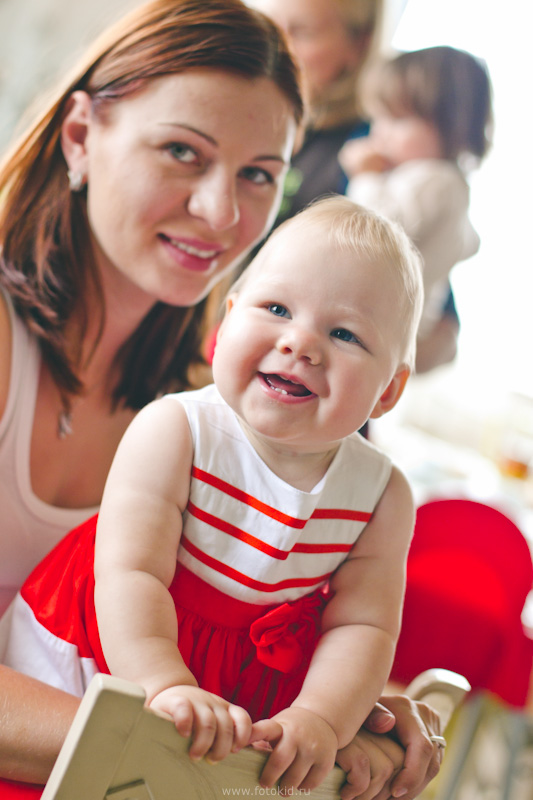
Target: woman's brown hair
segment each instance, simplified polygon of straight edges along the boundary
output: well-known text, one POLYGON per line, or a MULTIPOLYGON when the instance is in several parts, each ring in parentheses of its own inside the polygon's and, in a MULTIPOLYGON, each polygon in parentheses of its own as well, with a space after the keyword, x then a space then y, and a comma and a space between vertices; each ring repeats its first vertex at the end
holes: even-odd
MULTIPOLYGON (((60 143, 61 129, 71 93, 79 89, 91 95, 94 112, 140 89, 148 80, 198 67, 228 71, 251 79, 265 77, 272 79, 291 104, 297 122, 302 118, 302 105, 296 68, 281 33, 268 18, 237 0, 152 0, 125 17, 100 37, 28 131, 17 141, 0 166, 0 239, 3 247, 0 262, 0 283, 12 297, 17 312, 40 342, 43 355, 68 408, 70 396, 84 390, 77 374, 82 339, 87 329, 87 310, 83 300, 86 287, 92 285, 101 300, 100 331, 106 318, 103 297, 90 243, 86 213, 85 192, 72 193, 69 188, 66 166, 60 143), (78 353, 71 353, 64 330, 75 311, 80 322, 78 353)), ((114 403, 138 409, 162 392, 188 388, 188 368, 201 360, 200 349, 207 300, 192 308, 176 308, 157 302, 116 357, 120 376, 114 391, 114 403)))

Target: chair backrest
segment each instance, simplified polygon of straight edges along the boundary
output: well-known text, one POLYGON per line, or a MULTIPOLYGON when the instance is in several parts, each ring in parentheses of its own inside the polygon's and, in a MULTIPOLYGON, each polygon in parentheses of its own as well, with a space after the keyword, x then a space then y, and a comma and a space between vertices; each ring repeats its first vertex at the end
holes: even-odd
POLYGON ((485 604, 492 602, 495 608, 504 608, 511 615, 520 615, 527 597, 533 586, 533 567, 530 548, 526 539, 516 524, 498 509, 479 502, 462 499, 442 499, 426 503, 418 509, 414 536, 409 556, 408 570, 418 577, 424 567, 435 564, 427 579, 438 580, 440 576, 447 581, 454 575, 454 591, 459 588, 475 603, 475 598, 481 598, 485 604), (491 592, 486 591, 490 585, 491 592))
MULTIPOLYGON (((278 790, 263 790, 257 783, 267 756, 250 747, 231 755, 216 765, 191 761, 187 754, 189 741, 178 734, 172 722, 159 716, 144 707, 144 692, 140 687, 109 675, 98 674, 92 680, 86 692, 42 796, 42 800, 169 800, 220 800, 224 797, 274 795, 278 790)), ((436 669, 418 677, 410 695, 415 699, 430 698, 446 720, 470 687, 462 676, 436 669)), ((337 800, 345 778, 341 768, 335 767, 320 787, 307 795, 313 800, 337 800)))
POLYGON ((521 617, 526 599, 533 585, 533 565, 528 542, 514 522, 499 510, 481 503, 462 499, 446 499, 429 502, 418 509, 414 536, 408 559, 406 589, 402 625, 391 676, 395 682, 406 684, 427 667, 441 667, 463 674, 475 690, 486 689, 513 706, 522 707, 527 705, 533 659, 533 643, 524 628, 521 617))

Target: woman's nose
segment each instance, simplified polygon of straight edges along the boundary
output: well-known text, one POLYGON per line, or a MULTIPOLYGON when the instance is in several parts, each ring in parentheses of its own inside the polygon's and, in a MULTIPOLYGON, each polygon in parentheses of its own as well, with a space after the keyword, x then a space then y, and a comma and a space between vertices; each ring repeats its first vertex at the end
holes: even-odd
POLYGON ((190 195, 188 205, 188 211, 193 216, 204 220, 212 230, 223 231, 233 226, 240 220, 240 212, 237 195, 237 188, 235 182, 228 176, 219 173, 215 173, 209 176, 205 175, 198 181, 190 195))
POLYGON ((292 325, 278 340, 277 348, 279 352, 285 355, 291 355, 297 360, 303 360, 307 361, 312 365, 317 365, 321 363, 323 356, 318 336, 310 330, 299 326, 292 325))

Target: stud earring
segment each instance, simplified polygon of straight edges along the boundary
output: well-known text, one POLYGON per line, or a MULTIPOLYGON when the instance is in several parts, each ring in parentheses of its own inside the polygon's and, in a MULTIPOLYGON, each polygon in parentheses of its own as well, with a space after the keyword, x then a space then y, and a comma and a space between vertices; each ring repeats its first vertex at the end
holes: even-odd
POLYGON ((85 184, 85 176, 81 172, 68 170, 67 174, 69 182, 69 187, 72 192, 80 192, 83 188, 85 184))

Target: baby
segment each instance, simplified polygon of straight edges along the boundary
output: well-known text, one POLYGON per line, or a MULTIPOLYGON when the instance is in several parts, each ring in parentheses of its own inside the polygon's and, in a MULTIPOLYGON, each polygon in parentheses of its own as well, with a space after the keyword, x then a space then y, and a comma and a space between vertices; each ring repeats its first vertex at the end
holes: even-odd
POLYGON ((42 651, 49 651, 50 680, 78 694, 95 671, 107 671, 143 685, 150 707, 173 717, 179 733, 191 737, 190 756, 216 761, 252 742, 267 741, 273 749, 260 779, 264 787, 313 789, 333 767, 337 751, 352 740, 383 690, 391 665, 400 624, 406 558, 414 521, 413 501, 405 478, 385 456, 356 432, 365 421, 390 411, 402 394, 412 363, 422 296, 419 257, 402 229, 342 197, 334 197, 316 203, 278 228, 230 292, 214 355, 214 384, 198 391, 166 396, 140 411, 121 442, 108 478, 97 526, 94 560, 95 601, 92 605, 95 518, 71 533, 33 574, 19 596, 5 662, 25 671, 35 669, 30 640, 41 642, 40 679, 44 677, 42 651), (69 619, 67 635, 60 620, 69 619))

